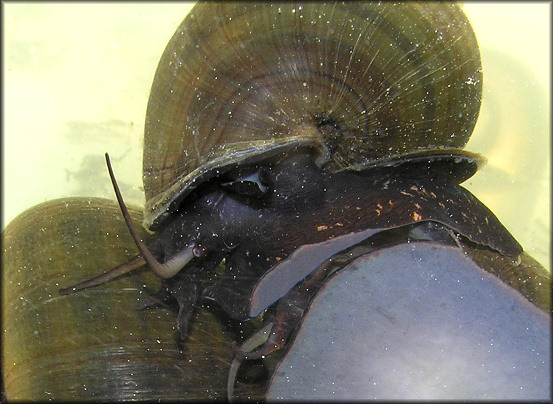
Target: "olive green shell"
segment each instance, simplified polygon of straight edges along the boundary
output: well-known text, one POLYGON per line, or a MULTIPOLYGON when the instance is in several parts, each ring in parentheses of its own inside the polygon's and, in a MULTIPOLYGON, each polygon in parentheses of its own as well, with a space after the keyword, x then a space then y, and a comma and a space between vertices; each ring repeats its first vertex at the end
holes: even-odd
POLYGON ((151 90, 145 125, 143 171, 146 200, 144 226, 154 230, 188 193, 201 182, 239 164, 258 161, 302 145, 311 146, 319 153, 318 162, 328 170, 361 169, 382 159, 428 150, 445 149, 459 150, 468 142, 479 112, 482 88, 481 60, 475 36, 464 14, 456 5, 443 3, 391 3, 355 2, 333 3, 225 3, 207 2, 196 5, 178 28, 161 57, 151 90))
MULTIPOLYGON (((226 397, 226 377, 234 352, 231 337, 207 310, 198 307, 186 348, 178 343, 178 332, 175 328, 175 313, 163 308, 137 311, 132 308, 158 290, 161 280, 150 271, 139 271, 99 287, 66 296, 59 296, 58 290, 99 274, 124 262, 138 252, 116 202, 98 198, 63 198, 46 202, 27 210, 11 222, 2 234, 2 372, 4 393, 9 401, 107 401, 187 399, 191 400, 222 399, 226 397)), ((143 214, 140 209, 129 207, 130 213, 136 223, 140 223, 143 214)), ((144 230, 140 236, 149 239, 144 230)))

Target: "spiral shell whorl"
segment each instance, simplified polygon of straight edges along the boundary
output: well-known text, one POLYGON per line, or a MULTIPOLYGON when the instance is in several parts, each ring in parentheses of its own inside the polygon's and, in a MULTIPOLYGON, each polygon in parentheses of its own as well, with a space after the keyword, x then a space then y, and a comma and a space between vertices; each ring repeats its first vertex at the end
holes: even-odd
POLYGON ((454 5, 439 3, 393 3, 348 2, 299 4, 201 3, 196 5, 177 30, 162 56, 152 87, 147 113, 144 147, 144 184, 146 195, 145 225, 150 228, 197 182, 219 169, 248 160, 260 159, 295 145, 310 144, 330 154, 324 168, 334 171, 362 166, 383 158, 423 150, 463 147, 469 139, 479 112, 481 93, 481 63, 475 36, 464 14, 454 5), (307 125, 318 130, 297 130, 307 125))

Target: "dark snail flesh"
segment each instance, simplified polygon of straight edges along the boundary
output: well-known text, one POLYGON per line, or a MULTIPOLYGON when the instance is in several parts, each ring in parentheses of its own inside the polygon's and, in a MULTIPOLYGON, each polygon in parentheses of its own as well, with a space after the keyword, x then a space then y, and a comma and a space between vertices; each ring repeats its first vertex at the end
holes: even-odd
POLYGON ((331 272, 326 269, 332 258, 351 259, 369 251, 358 246, 368 243, 372 249, 422 239, 457 245, 470 256, 492 256, 481 266, 493 268, 495 258, 527 275, 528 282, 510 282, 535 304, 549 312, 548 278, 535 263, 529 264, 520 245, 496 218, 476 197, 459 185, 476 172, 484 159, 463 150, 478 117, 482 88, 482 75, 478 45, 467 19, 456 5, 441 3, 316 3, 300 4, 198 3, 174 34, 160 60, 149 99, 144 138, 143 176, 146 199, 144 226, 155 234, 148 245, 144 244, 128 215, 107 159, 117 198, 140 253, 110 272, 61 290, 63 295, 94 286, 147 264, 163 280, 160 291, 139 308, 176 303, 178 307, 177 326, 183 341, 189 336, 191 320, 200 300, 215 302, 229 318, 244 321, 265 314, 274 335, 253 353, 238 349, 242 356, 259 358, 283 346, 313 296, 331 272), (297 317, 290 311, 293 305, 300 309, 297 317))
POLYGON ((179 303, 178 327, 185 340, 189 321, 199 296, 215 301, 231 317, 240 320, 258 316, 329 258, 380 231, 429 220, 449 227, 454 238, 464 238, 518 261, 522 248, 483 204, 458 184, 475 173, 482 159, 461 149, 468 139, 478 116, 481 93, 481 64, 475 37, 464 15, 456 6, 441 4, 378 4, 374 3, 294 5, 200 3, 190 12, 168 44, 156 72, 147 111, 144 148, 145 226, 157 234, 156 240, 147 247, 138 241, 141 255, 99 279, 62 290, 64 294, 99 283, 146 263, 166 282, 152 303, 174 299, 179 303), (210 278, 217 278, 215 283, 199 289, 210 278), (222 275, 215 276, 221 262, 225 266, 222 275), (186 281, 176 274, 186 272, 186 281))

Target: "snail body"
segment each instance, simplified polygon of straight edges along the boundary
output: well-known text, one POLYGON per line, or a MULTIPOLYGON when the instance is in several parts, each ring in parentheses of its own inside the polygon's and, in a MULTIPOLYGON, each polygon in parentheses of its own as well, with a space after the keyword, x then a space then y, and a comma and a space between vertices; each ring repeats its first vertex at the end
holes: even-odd
MULTIPOLYGON (((447 237, 426 234, 432 241, 485 250, 491 257, 481 264, 495 269, 493 262, 517 263, 524 250, 492 212, 459 184, 477 171, 484 159, 464 150, 478 116, 482 87, 480 56, 476 40, 465 16, 457 6, 441 3, 372 3, 250 4, 198 3, 175 32, 159 62, 147 108, 144 142, 143 175, 146 202, 143 226, 154 234, 146 246, 132 223, 109 166, 118 200, 140 253, 99 278, 62 289, 64 295, 99 284, 145 264, 163 279, 159 293, 140 304, 140 309, 166 303, 178 305, 177 326, 182 340, 189 338, 191 321, 201 299, 215 302, 229 319, 251 320, 266 312, 287 315, 274 306, 290 300, 306 282, 314 282, 325 263, 362 243, 398 230, 391 243, 409 242, 409 225, 436 224, 444 227, 447 237)), ((535 266, 528 266, 529 285, 512 284, 542 310, 551 310, 546 278, 535 266)), ((277 321, 275 329, 287 328, 285 323, 277 321)), ((269 352, 265 345, 256 354, 269 352)), ((306 303, 312 295, 301 295, 306 303)))
MULTIPOLYGON (((199 296, 214 300, 233 318, 245 320, 264 311, 331 256, 380 230, 433 220, 448 226, 455 234, 517 260, 523 248, 484 205, 458 185, 476 171, 483 158, 462 150, 469 138, 478 115, 481 96, 481 69, 478 45, 466 17, 456 6, 444 4, 317 3, 306 6, 290 4, 220 4, 198 3, 177 29, 161 57, 152 87, 146 116, 143 168, 146 201, 144 226, 159 235, 149 247, 139 245, 141 257, 122 267, 128 270, 146 263, 159 275, 167 280, 159 298, 175 297, 180 305, 179 328, 185 339, 189 321, 199 296), (264 297, 264 273, 278 273, 290 261, 295 265, 302 256, 301 246, 319 247, 318 257, 290 277, 280 279, 281 292, 264 297), (213 277, 222 261, 226 270, 215 284, 205 286, 204 280, 213 277), (172 278, 183 269, 191 275, 184 281, 172 278)), ((87 282, 61 291, 68 293, 96 284, 87 282)), ((108 274, 96 283, 112 278, 108 274)), ((122 196, 117 197, 124 212, 122 196)))

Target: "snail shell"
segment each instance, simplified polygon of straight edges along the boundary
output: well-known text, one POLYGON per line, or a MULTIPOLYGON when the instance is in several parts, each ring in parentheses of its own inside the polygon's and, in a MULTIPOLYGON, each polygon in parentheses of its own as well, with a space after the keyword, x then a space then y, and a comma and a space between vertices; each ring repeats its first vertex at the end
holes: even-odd
MULTIPOLYGON (((136 305, 159 287, 159 279, 149 271, 135 273, 103 288, 63 297, 58 296, 59 281, 74 283, 86 276, 97 275, 99 269, 109 269, 137 253, 116 202, 100 198, 63 198, 46 202, 24 212, 8 225, 2 235, 2 319, 6 330, 2 339, 3 365, 2 372, 5 394, 9 400, 38 401, 54 400, 67 401, 93 400, 108 401, 166 399, 213 399, 225 397, 225 381, 232 354, 230 337, 221 328, 213 316, 205 310, 199 310, 194 329, 184 351, 175 341, 174 314, 167 310, 132 310, 136 305)), ((137 225, 142 218, 141 210, 130 207, 130 213, 137 225)), ((144 230, 140 235, 147 240, 148 236, 144 230)))
POLYGON ((257 161, 302 145, 313 146, 319 153, 318 163, 329 170, 358 169, 377 164, 380 159, 398 158, 416 152, 440 149, 460 150, 468 141, 478 115, 482 88, 480 55, 474 34, 465 16, 457 6, 443 3, 371 3, 245 4, 233 3, 198 3, 176 31, 160 60, 151 91, 145 125, 143 177, 146 198, 144 226, 154 230, 197 184, 234 165, 257 161))

